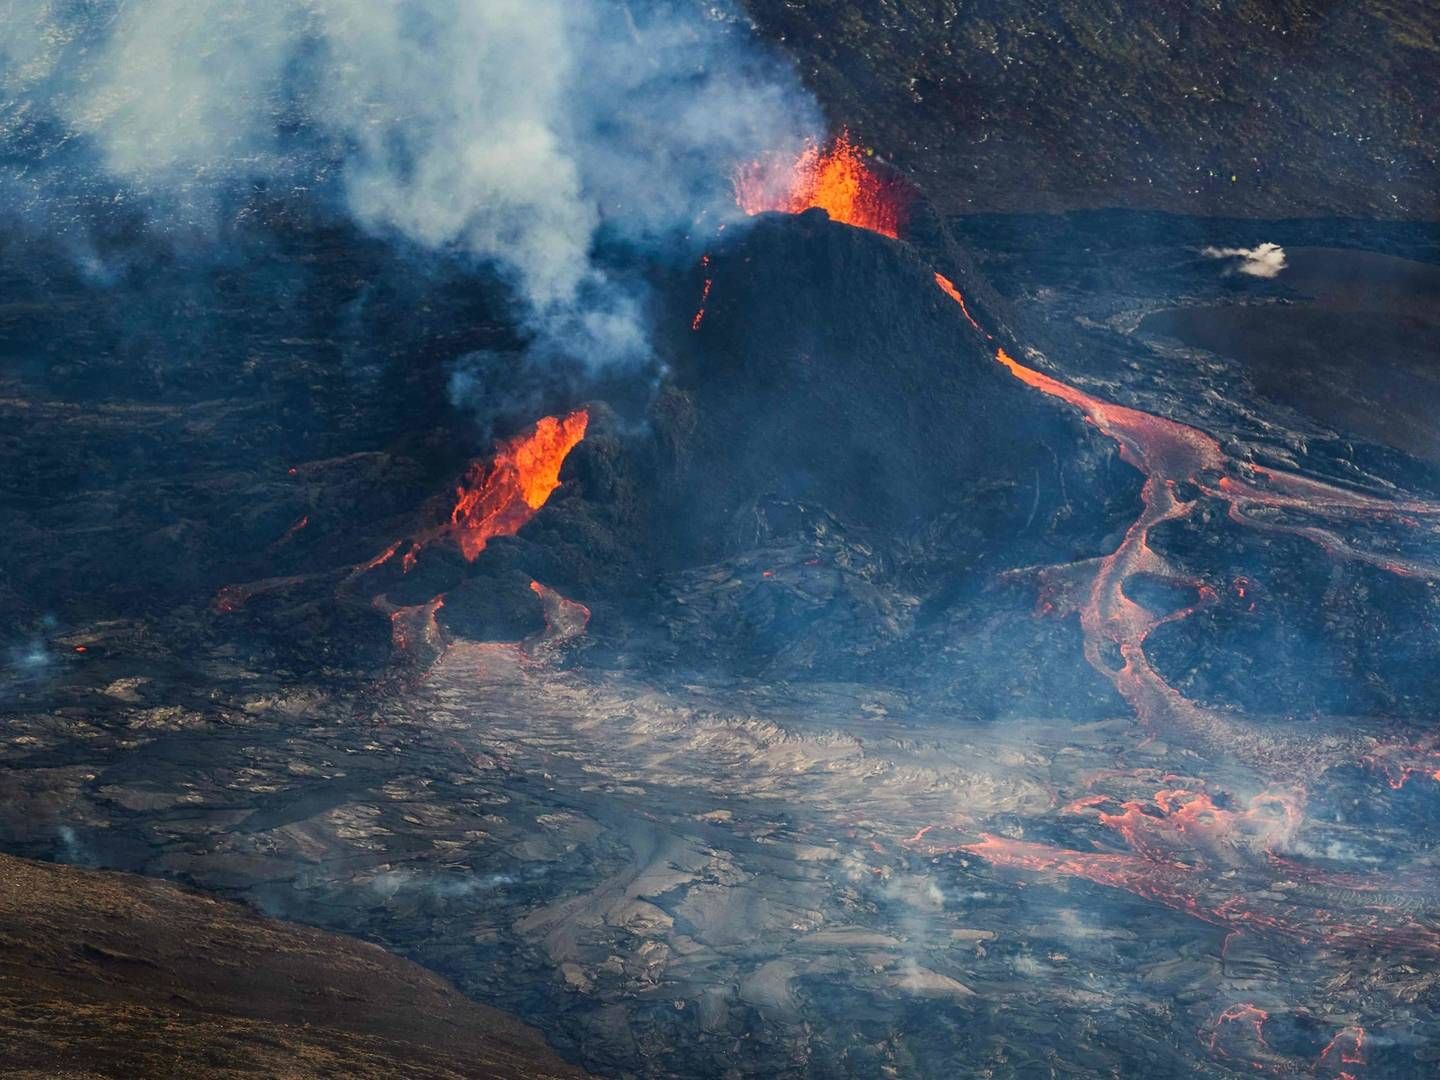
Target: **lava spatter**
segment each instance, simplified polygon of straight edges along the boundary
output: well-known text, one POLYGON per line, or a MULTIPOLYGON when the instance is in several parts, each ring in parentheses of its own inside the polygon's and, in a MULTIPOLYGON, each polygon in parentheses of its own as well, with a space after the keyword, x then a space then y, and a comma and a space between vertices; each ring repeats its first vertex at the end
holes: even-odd
POLYGON ((450 518, 450 528, 466 560, 473 561, 493 538, 512 535, 532 519, 559 485, 559 471, 570 451, 583 440, 588 426, 589 412, 582 407, 563 417, 543 417, 529 434, 502 443, 490 463, 472 463, 457 491, 457 501, 450 518))
POLYGON ((817 207, 826 211, 833 220, 896 238, 905 218, 906 200, 898 185, 879 176, 867 163, 861 149, 851 141, 848 131, 842 131, 827 149, 812 141, 792 160, 773 155, 740 168, 734 176, 735 201, 745 213, 753 215, 768 211, 795 213, 817 207))
MULTIPOLYGON (((456 501, 447 521, 413 537, 401 559, 402 571, 410 572, 424 548, 439 539, 453 537, 467 561, 473 562, 493 538, 515 535, 543 507, 559 484, 559 472, 570 452, 583 440, 588 427, 589 412, 582 407, 563 417, 545 417, 536 422, 530 432, 500 443, 492 459, 472 462, 456 489, 456 501)), ((406 543, 400 539, 372 559, 354 568, 352 578, 390 562, 406 543)))
POLYGON ((514 535, 536 515, 559 485, 559 473, 570 452, 586 437, 589 411, 581 407, 562 417, 552 416, 539 419, 529 432, 500 443, 491 460, 472 462, 456 490, 456 501, 447 521, 407 539, 397 540, 363 563, 311 574, 281 577, 222 587, 212 601, 212 609, 224 614, 240 610, 252 597, 328 577, 338 577, 340 592, 349 592, 364 575, 387 564, 405 549, 400 561, 403 572, 411 571, 424 547, 440 539, 453 538, 467 561, 474 561, 492 539, 514 535))

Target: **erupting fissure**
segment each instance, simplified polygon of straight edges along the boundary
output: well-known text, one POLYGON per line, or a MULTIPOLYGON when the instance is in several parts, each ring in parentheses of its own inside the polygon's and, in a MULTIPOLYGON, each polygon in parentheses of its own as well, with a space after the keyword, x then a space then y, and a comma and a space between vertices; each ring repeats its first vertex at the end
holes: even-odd
MULTIPOLYGON (((471 462, 456 490, 456 501, 447 522, 431 528, 412 539, 402 559, 402 569, 409 573, 423 548, 441 537, 452 536, 466 560, 473 562, 492 539, 514 535, 533 518, 559 484, 559 472, 571 450, 584 439, 589 419, 588 409, 580 408, 563 417, 543 417, 528 433, 500 443, 491 459, 471 462)), ((362 573, 384 564, 397 554, 404 541, 399 541, 357 569, 362 573)))
POLYGON ((826 211, 833 220, 896 238, 904 221, 907 200, 897 183, 883 179, 866 163, 865 154, 852 142, 848 131, 842 131, 827 149, 811 141, 794 160, 773 155, 739 168, 734 176, 735 201, 749 215, 770 211, 796 214, 817 207, 826 211))
MULTIPOLYGON (((501 442, 490 461, 472 461, 456 490, 456 500, 447 521, 411 537, 400 562, 406 574, 416 565, 419 554, 429 543, 452 536, 467 561, 474 561, 493 538, 515 535, 542 508, 559 485, 559 473, 570 452, 585 438, 590 412, 581 407, 562 417, 542 417, 528 433, 501 442)), ((224 613, 240 610, 253 596, 274 592, 324 576, 339 575, 341 591, 345 591, 363 575, 391 561, 407 543, 399 539, 368 561, 321 574, 297 575, 223 587, 212 601, 212 609, 224 613)))
POLYGON ((493 538, 513 535, 531 520, 559 485, 559 472, 570 451, 583 440, 589 422, 588 410, 580 408, 563 417, 543 417, 529 434, 502 443, 490 463, 474 462, 467 471, 457 492, 457 501, 450 518, 450 527, 465 558, 472 562, 493 538))

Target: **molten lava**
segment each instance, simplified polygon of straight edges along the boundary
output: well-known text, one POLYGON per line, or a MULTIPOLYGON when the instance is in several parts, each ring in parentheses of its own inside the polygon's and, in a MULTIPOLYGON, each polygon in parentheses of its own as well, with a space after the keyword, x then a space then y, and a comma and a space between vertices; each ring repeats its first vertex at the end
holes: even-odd
MULTIPOLYGON (((1162 789, 1150 801, 1130 800, 1121 803, 1119 813, 1099 812, 1099 823, 1120 833, 1135 852, 1156 860, 1207 861, 1217 864, 1243 862, 1254 852, 1270 853, 1292 841, 1302 822, 1303 794, 1297 791, 1268 791, 1251 799, 1246 810, 1232 810, 1218 805, 1208 794, 1184 789, 1162 789)), ((1107 801, 1102 798, 1082 800, 1068 808, 1077 811, 1107 801)))
POLYGON ((591 610, 583 604, 570 600, 549 587, 532 580, 529 587, 541 602, 545 625, 544 632, 526 640, 522 645, 530 652, 542 647, 550 648, 570 642, 584 634, 591 617, 591 610))
POLYGON ((937 284, 945 294, 959 306, 962 313, 973 329, 987 337, 991 336, 985 333, 978 322, 972 315, 962 295, 952 281, 938 272, 935 272, 934 277, 937 284))
POLYGON ((559 484, 559 471, 568 454, 585 437, 589 416, 583 407, 564 417, 546 417, 538 421, 531 433, 502 443, 491 462, 471 464, 457 492, 457 502, 451 514, 451 527, 465 559, 473 562, 492 538, 513 535, 533 518, 559 484))
POLYGON ((713 285, 713 277, 708 276, 710 267, 710 254, 704 254, 701 259, 701 268, 707 275, 704 279, 699 306, 692 319, 691 324, 692 332, 699 331, 705 317, 706 307, 713 285))
POLYGON ((842 131, 827 150, 812 142, 794 160, 786 161, 773 156, 738 169, 733 182, 737 204, 750 216, 768 211, 799 213, 817 207, 825 210, 833 220, 896 238, 905 216, 905 198, 896 183, 884 180, 868 166, 860 149, 851 141, 848 131, 842 131))
POLYGON ((1318 942, 1332 948, 1404 948, 1419 954, 1440 952, 1440 932, 1430 923, 1427 894, 1378 889, 1365 891, 1316 873, 1307 880, 1290 880, 1292 875, 1269 871, 1240 872, 1227 876, 1208 863, 1192 864, 1140 854, 1072 850, 981 833, 980 842, 963 845, 958 849, 984 858, 993 865, 1036 873, 1080 878, 1106 887, 1122 890, 1231 931, 1250 931, 1293 938, 1305 943, 1318 942))

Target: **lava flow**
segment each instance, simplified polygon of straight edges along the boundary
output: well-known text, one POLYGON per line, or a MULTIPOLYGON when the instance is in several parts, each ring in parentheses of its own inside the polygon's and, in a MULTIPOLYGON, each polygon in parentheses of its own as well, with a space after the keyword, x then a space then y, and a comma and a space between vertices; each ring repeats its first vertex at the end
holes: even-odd
POLYGON ((528 639, 522 644, 530 651, 564 645, 582 636, 586 631, 592 612, 585 605, 562 596, 554 589, 532 580, 529 588, 540 599, 545 625, 543 632, 528 639))
POLYGON ((1303 536, 1337 556, 1366 562, 1394 572, 1427 577, 1440 576, 1440 568, 1365 550, 1316 525, 1294 525, 1256 515, 1259 509, 1288 509, 1328 518, 1408 515, 1440 518, 1440 506, 1416 501, 1389 501, 1279 471, 1243 467, 1224 452, 1217 440, 1194 427, 1100 400, 1016 361, 1000 348, 995 358, 1022 382, 1081 410, 1087 421, 1116 443, 1123 459, 1143 473, 1142 510, 1114 552, 1082 568, 1087 581, 1079 586, 1065 580, 1079 568, 1065 567, 1041 572, 1052 607, 1058 614, 1079 611, 1087 661, 1109 679, 1145 725, 1239 753, 1258 765, 1276 765, 1274 740, 1259 739, 1226 717, 1188 701, 1165 682, 1144 654, 1144 641, 1156 627, 1188 616, 1199 606, 1214 601, 1215 591, 1203 582, 1188 580, 1147 543, 1156 525, 1190 516, 1200 504, 1199 498, 1181 499, 1178 486, 1185 483, 1228 504, 1230 518, 1239 524, 1303 536), (1125 583, 1141 574, 1196 588, 1198 604, 1165 614, 1156 614, 1126 596, 1125 583))
MULTIPOLYGON (((1229 456, 1216 439, 1194 427, 1101 400, 1023 364, 999 348, 995 359, 1023 383, 1078 409, 1089 423, 1117 445, 1121 458, 1144 474, 1140 513, 1111 554, 1084 564, 1040 570, 1042 611, 1079 614, 1087 662, 1110 680, 1147 728, 1234 755, 1264 769, 1314 772, 1384 753, 1389 777, 1424 771, 1440 776, 1435 754, 1425 748, 1381 747, 1356 735, 1325 740, 1280 740, 1187 699, 1165 681, 1146 656, 1144 645, 1150 632, 1219 599, 1213 585, 1186 577, 1148 544, 1152 529, 1161 523, 1188 518, 1206 495, 1225 503, 1235 523, 1304 537, 1336 557, 1360 560, 1404 576, 1440 577, 1440 567, 1366 549, 1313 522, 1382 518, 1408 523, 1440 517, 1440 505, 1375 497, 1299 476, 1242 464, 1229 456), (1194 588, 1197 601, 1167 614, 1152 611, 1126 596, 1126 584, 1140 574, 1194 588), (1283 510, 1308 518, 1298 523, 1273 516, 1283 510)), ((1277 857, 1272 849, 1291 840, 1301 824, 1304 791, 1259 796, 1245 811, 1227 810, 1202 793, 1172 788, 1155 794, 1154 807, 1131 800, 1099 820, 1124 836, 1133 853, 1081 852, 990 835, 960 848, 998 866, 1077 877, 1146 898, 1234 932, 1247 929, 1338 946, 1403 946, 1426 952, 1440 951, 1440 931, 1416 911, 1434 903, 1427 890, 1395 890, 1386 882, 1307 870, 1277 857)), ((1070 804, 1071 811, 1099 806, 1107 800, 1092 797, 1070 804)), ((956 289, 937 275, 938 287, 965 309, 956 289)))
POLYGON ((736 202, 750 216, 768 211, 795 213, 817 207, 826 211, 833 220, 897 238, 905 215, 905 198, 897 183, 883 179, 865 162, 863 152, 851 141, 848 131, 842 131, 827 150, 812 141, 794 160, 785 160, 773 155, 738 169, 734 178, 736 202))
POLYGON ((971 313, 961 293, 951 280, 938 272, 935 272, 934 277, 937 284, 941 290, 959 306, 962 313, 971 326, 977 333, 981 333, 989 339, 990 335, 983 330, 978 322, 971 313))
POLYGON ((1303 794, 1296 792, 1266 792, 1250 800, 1246 810, 1233 810, 1220 806, 1206 793, 1180 789, 1164 789, 1155 794, 1152 801, 1128 800, 1120 804, 1119 813, 1099 812, 1099 823, 1120 833, 1133 850, 1152 859, 1200 858, 1223 863, 1243 862, 1256 852, 1270 853, 1292 841, 1302 821, 1303 794))
POLYGON ((1319 882, 1293 881, 1272 873, 1223 875, 1208 865, 1198 865, 1128 853, 1075 851, 982 833, 981 841, 958 849, 984 858, 993 865, 1037 873, 1076 877, 1142 897, 1233 932, 1246 930, 1289 937, 1304 943, 1322 943, 1332 948, 1387 947, 1430 953, 1440 951, 1440 932, 1430 923, 1424 894, 1400 897, 1385 893, 1367 894, 1337 886, 1328 887, 1319 882), (1345 905, 1342 910, 1333 905, 1336 899, 1345 905))
POLYGON ((699 306, 692 319, 690 329, 694 332, 699 331, 705 317, 706 307, 714 282, 713 277, 709 276, 710 270, 710 254, 704 254, 701 259, 701 268, 707 275, 704 279, 699 306))
MULTIPOLYGON (((472 462, 456 492, 457 500, 447 521, 412 537, 400 563, 406 572, 413 568, 423 547, 438 539, 452 535, 465 558, 473 562, 493 538, 515 535, 543 507, 559 484, 559 472, 571 450, 584 439, 589 421, 588 409, 580 408, 563 417, 543 417, 530 432, 501 443, 490 462, 472 462)), ((318 577, 339 575, 341 592, 350 590, 363 575, 391 561, 406 542, 398 539, 369 561, 322 573, 272 578, 250 583, 223 587, 212 601, 212 609, 227 614, 241 609, 254 596, 304 584, 318 577)))
MULTIPOLYGON (((1440 566, 1367 550, 1316 524, 1286 522, 1265 516, 1264 511, 1287 511, 1333 520, 1379 517, 1399 520, 1440 519, 1440 505, 1413 500, 1391 501, 1275 470, 1259 468, 1233 460, 1211 435, 1179 422, 1101 400, 1015 360, 1001 347, 995 359, 1024 384, 1077 408, 1089 423, 1117 445, 1122 459, 1144 474, 1141 512, 1112 553, 1091 563, 1041 570, 1042 610, 1062 615, 1079 612, 1087 662, 1110 681, 1146 727, 1238 754, 1254 765, 1271 768, 1324 767, 1361 757, 1372 748, 1354 739, 1335 760, 1319 760, 1314 744, 1295 745, 1287 752, 1215 710, 1203 708, 1182 696, 1153 668, 1144 651, 1145 638, 1157 627, 1186 617, 1217 598, 1214 587, 1180 573, 1148 544, 1151 531, 1161 523, 1188 518, 1202 502, 1179 494, 1182 483, 1227 504, 1230 519, 1241 525, 1301 536, 1335 556, 1362 561, 1404 576, 1440 578, 1440 566), (1125 585, 1140 574, 1196 589, 1197 603, 1168 613, 1155 613, 1126 596, 1125 585)), ((937 274, 937 285, 970 315, 954 286, 937 274)))
POLYGON ((1250 1002, 1240 1002, 1224 1009, 1201 1035, 1214 1056, 1245 1062, 1255 1071, 1279 1074, 1331 1074, 1338 1080, 1355 1080, 1354 1074, 1345 1070, 1346 1066, 1365 1065, 1364 1046, 1366 1034, 1364 1027, 1347 1026, 1334 1035, 1313 1061, 1284 1054, 1276 1050, 1266 1038, 1265 1029, 1271 1020, 1270 1012, 1250 1002))
POLYGON ((587 409, 578 409, 563 418, 543 417, 530 434, 502 443, 490 463, 473 463, 464 476, 449 522, 465 559, 472 562, 493 538, 513 535, 533 518, 559 484, 559 471, 569 453, 585 436, 589 417, 587 409))

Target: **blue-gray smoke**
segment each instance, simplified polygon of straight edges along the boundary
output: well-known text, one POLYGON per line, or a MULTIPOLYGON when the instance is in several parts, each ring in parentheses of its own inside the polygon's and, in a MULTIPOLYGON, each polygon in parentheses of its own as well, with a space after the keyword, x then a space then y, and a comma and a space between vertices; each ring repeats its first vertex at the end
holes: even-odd
POLYGON ((131 206, 172 235, 200 235, 242 212, 247 194, 334 200, 367 230, 430 248, 462 251, 498 268, 514 286, 540 343, 591 364, 634 362, 649 354, 636 295, 595 259, 597 240, 650 245, 736 215, 728 187, 732 168, 764 150, 796 144, 818 127, 818 113, 787 67, 757 46, 747 25, 722 4, 605 0, 87 0, 0 0, 0 217, 84 233, 84 206, 131 206))

